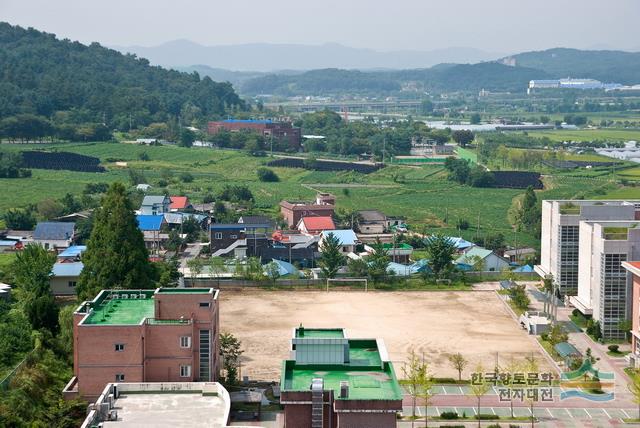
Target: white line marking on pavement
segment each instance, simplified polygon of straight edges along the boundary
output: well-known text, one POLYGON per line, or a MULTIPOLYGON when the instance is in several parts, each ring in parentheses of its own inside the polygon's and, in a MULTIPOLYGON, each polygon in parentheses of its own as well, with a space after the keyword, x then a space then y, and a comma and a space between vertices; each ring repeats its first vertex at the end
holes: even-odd
POLYGON ((625 414, 627 418, 630 418, 629 414, 623 409, 620 410, 625 414))
POLYGON ((493 414, 496 415, 495 409, 492 407, 490 408, 493 414))
POLYGON ((440 414, 440 412, 437 406, 435 407, 436 413, 436 415, 439 416, 440 414))
POLYGON ((612 419, 608 412, 607 413, 606 409, 602 408, 602 409, 606 415, 609 419, 612 419))
POLYGON ((554 417, 552 413, 550 412, 549 408, 545 408, 545 409, 550 416, 551 417, 553 418, 554 417))
POLYGON ((570 418, 574 418, 573 414, 566 408, 564 410, 567 412, 570 417, 570 418))
POLYGON ((464 393, 462 389, 462 387, 458 387, 459 391, 460 389, 460 394, 463 395, 464 395, 464 393))
POLYGON ((422 416, 421 414, 420 407, 421 406, 416 406, 416 412, 418 416, 422 416))
POLYGON ((591 413, 590 415, 586 408, 585 408, 583 409, 590 419, 592 419, 591 413))

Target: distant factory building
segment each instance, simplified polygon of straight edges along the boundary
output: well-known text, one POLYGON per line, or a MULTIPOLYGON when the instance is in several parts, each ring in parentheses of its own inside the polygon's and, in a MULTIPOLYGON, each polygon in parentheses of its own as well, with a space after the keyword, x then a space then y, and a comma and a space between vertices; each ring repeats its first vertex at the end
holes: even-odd
POLYGON ((564 79, 554 79, 532 80, 529 83, 527 92, 530 93, 537 89, 579 89, 583 90, 592 89, 601 89, 610 90, 622 87, 622 85, 617 83, 606 83, 593 79, 579 79, 568 78, 564 79))
POLYGON ((208 134, 214 135, 222 131, 234 132, 245 131, 252 131, 261 134, 267 139, 284 140, 288 142, 290 148, 296 149, 300 147, 301 139, 301 129, 292 126, 291 122, 276 122, 269 120, 242 120, 228 119, 230 120, 208 122, 208 134))

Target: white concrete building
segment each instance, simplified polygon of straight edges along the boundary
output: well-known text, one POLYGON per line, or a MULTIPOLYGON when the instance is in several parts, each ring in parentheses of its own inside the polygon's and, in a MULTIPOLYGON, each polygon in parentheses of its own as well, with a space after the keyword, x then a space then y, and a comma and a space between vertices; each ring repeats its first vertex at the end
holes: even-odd
POLYGON ((550 276, 558 283, 560 295, 576 295, 578 291, 580 228, 580 221, 611 221, 616 220, 627 221, 640 220, 640 200, 544 200, 542 204, 541 263, 535 267, 536 272, 542 277, 550 276))
POLYGON ((624 261, 640 259, 640 222, 607 221, 593 222, 582 221, 580 225, 578 295, 570 297, 570 302, 585 315, 592 315, 594 320, 599 321, 603 336, 608 339, 624 339, 626 332, 618 327, 620 322, 630 318, 631 306, 631 277, 621 265, 624 261))

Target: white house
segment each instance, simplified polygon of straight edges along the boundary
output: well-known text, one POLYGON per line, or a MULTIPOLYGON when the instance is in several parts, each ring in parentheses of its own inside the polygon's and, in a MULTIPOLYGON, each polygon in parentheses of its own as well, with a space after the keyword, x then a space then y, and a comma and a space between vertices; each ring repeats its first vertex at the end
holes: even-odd
POLYGON ((353 230, 347 229, 349 230, 327 230, 322 232, 320 236, 319 247, 321 252, 323 247, 326 239, 329 234, 333 234, 338 240, 341 246, 341 252, 345 255, 349 253, 355 252, 355 248, 357 244, 357 236, 353 230))

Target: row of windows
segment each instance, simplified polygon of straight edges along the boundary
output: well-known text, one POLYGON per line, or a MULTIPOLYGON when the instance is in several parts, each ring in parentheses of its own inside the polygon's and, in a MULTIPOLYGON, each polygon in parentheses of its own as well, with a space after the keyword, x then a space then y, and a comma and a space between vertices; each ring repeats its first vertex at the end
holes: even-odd
MULTIPOLYGON (((219 240, 223 239, 223 233, 221 232, 215 232, 213 238, 217 240, 219 240)), ((237 234, 233 234, 229 236, 229 239, 238 239, 238 235, 237 234)))
MULTIPOLYGON (((179 339, 179 346, 182 348, 191 348, 191 336, 181 336, 179 339)), ((116 352, 123 352, 125 349, 125 344, 123 343, 117 343, 113 345, 116 352)))
MULTIPOLYGON (((180 365, 180 377, 189 378, 191 377, 191 365, 180 365)), ((115 381, 118 382, 125 382, 125 374, 123 373, 117 373, 115 376, 115 381)))

